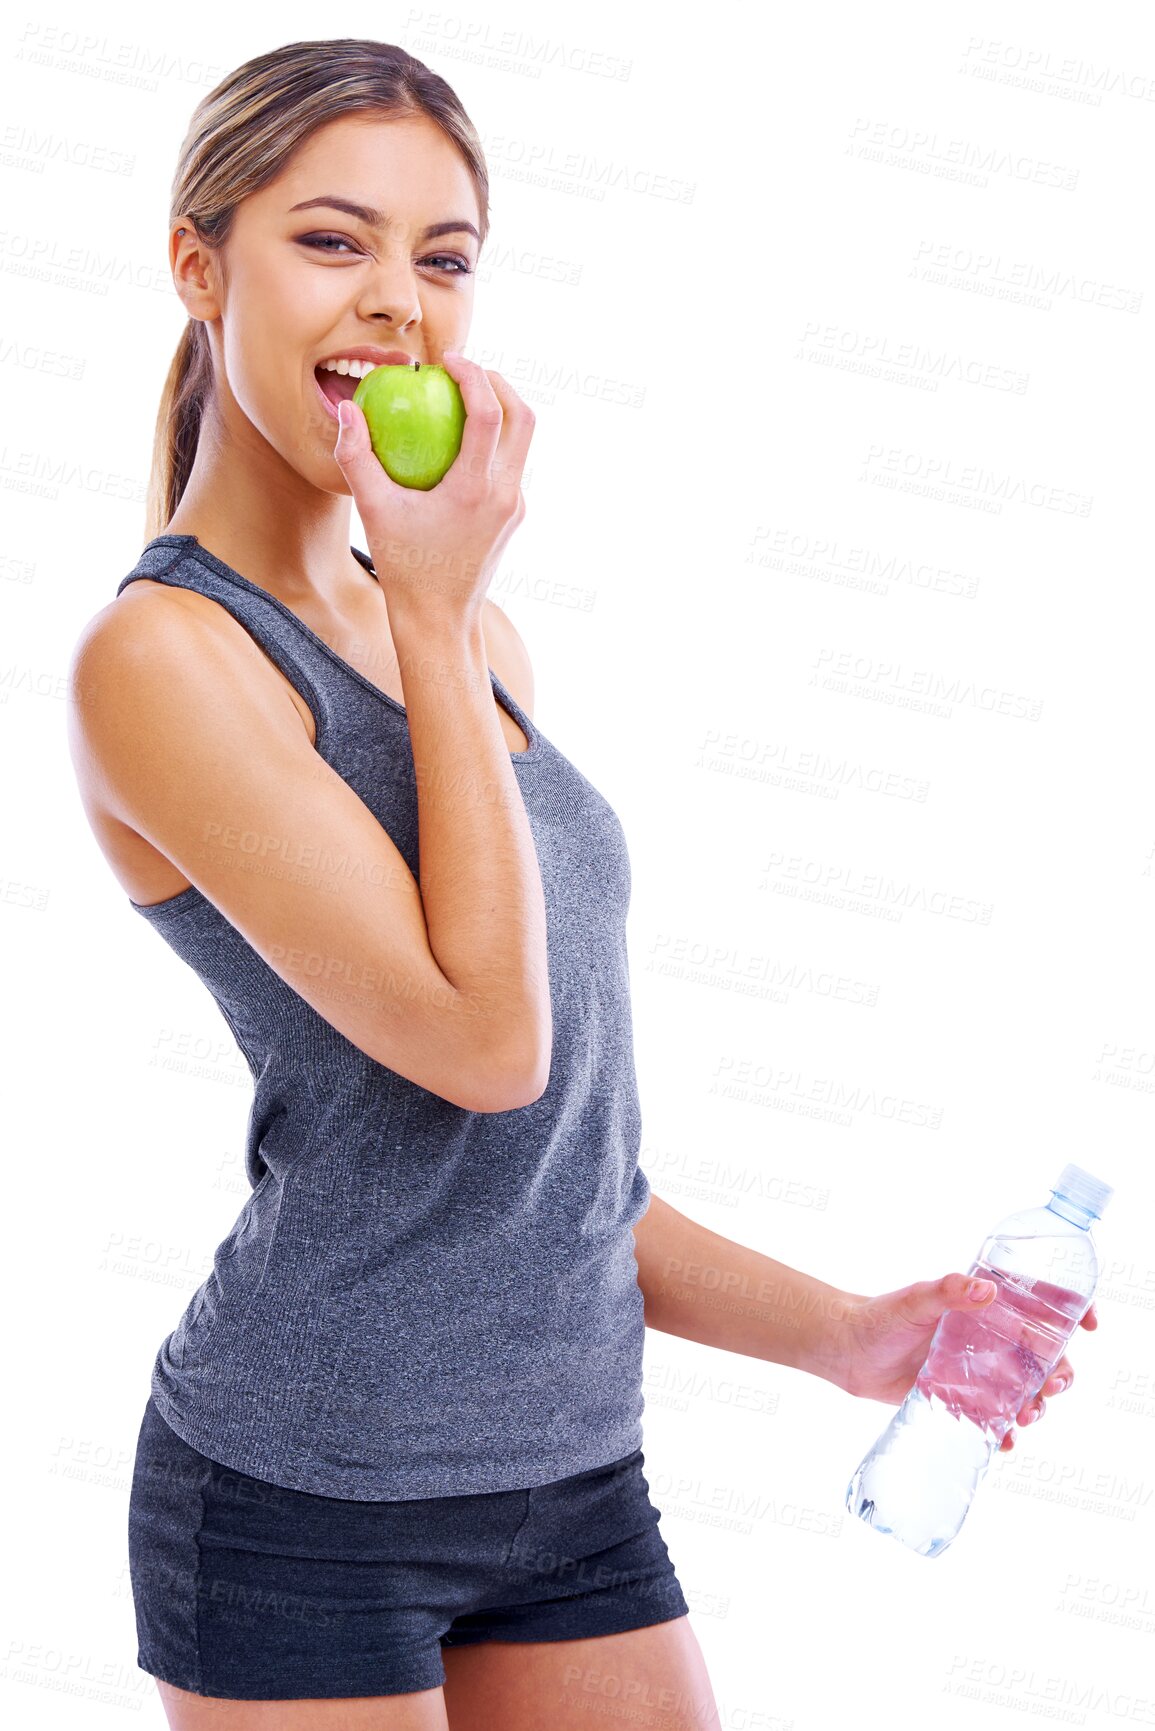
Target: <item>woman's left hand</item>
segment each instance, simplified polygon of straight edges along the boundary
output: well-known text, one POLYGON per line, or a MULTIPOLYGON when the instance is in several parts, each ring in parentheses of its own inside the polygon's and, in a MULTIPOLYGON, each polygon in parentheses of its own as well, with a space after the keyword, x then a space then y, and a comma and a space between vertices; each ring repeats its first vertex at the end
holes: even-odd
MULTIPOLYGON (((953 1272, 937 1280, 915 1283, 875 1298, 850 1298, 838 1323, 833 1326, 829 1352, 822 1374, 852 1395, 898 1406, 905 1399, 926 1359, 940 1316, 949 1310, 980 1312, 991 1302, 997 1289, 990 1280, 977 1280, 978 1298, 968 1297, 972 1276, 953 1272)), ((1036 1395, 1015 1415, 1019 1425, 1031 1424, 1045 1412, 1046 1397, 1069 1389, 1075 1373, 1064 1354, 1036 1395)), ((1098 1320, 1093 1303, 1081 1319, 1081 1326, 1091 1331, 1098 1327, 1098 1320)), ((1002 1453, 1014 1446, 1014 1432, 1009 1429, 999 1448, 1002 1453)))

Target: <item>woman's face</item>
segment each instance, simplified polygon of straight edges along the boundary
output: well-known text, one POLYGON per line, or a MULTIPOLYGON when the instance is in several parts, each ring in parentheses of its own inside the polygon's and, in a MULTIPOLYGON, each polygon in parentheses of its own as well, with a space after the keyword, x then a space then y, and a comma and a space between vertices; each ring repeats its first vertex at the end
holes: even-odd
POLYGON ((193 291, 183 295, 190 314, 207 320, 216 379, 215 410, 223 438, 259 463, 274 450, 299 474, 328 493, 350 491, 332 454, 337 432, 336 408, 324 401, 318 379, 327 379, 330 392, 351 394, 357 379, 317 370, 319 362, 368 345, 437 363, 446 349, 464 347, 471 319, 480 215, 474 183, 461 153, 426 116, 393 120, 354 114, 329 123, 310 137, 276 180, 240 203, 227 244, 227 285, 209 251, 183 280, 179 265, 182 249, 195 248, 195 231, 172 241, 177 279, 193 291), (331 206, 331 196, 366 208, 367 217, 331 206), (292 207, 325 199, 307 210, 292 207))

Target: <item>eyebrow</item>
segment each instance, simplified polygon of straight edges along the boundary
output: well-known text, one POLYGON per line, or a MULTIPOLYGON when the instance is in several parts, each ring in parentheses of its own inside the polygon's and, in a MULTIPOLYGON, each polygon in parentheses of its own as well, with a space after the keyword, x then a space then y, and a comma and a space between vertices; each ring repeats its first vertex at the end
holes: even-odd
MULTIPOLYGON (((290 206, 291 212, 322 206, 326 206, 343 211, 372 227, 380 229, 385 227, 387 219, 386 213, 335 195, 324 195, 290 206)), ((480 242, 480 233, 473 224, 462 219, 453 219, 430 225, 423 232, 421 239, 430 239, 446 234, 468 231, 480 242)))

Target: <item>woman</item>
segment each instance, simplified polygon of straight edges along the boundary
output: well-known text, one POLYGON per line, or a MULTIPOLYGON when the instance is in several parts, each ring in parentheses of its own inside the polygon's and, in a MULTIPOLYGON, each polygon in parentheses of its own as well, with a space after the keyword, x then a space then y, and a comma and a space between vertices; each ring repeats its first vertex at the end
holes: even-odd
MULTIPOLYGON (((615 812, 532 722, 532 671, 518 633, 484 593, 524 509, 520 485, 534 418, 504 379, 463 359, 477 258, 488 229, 487 173, 475 132, 446 82, 395 46, 345 39, 291 44, 245 63, 199 104, 181 154, 169 219, 172 278, 189 316, 160 406, 148 545, 78 644, 71 675, 70 741, 87 815, 130 904, 205 981, 254 1072, 245 1161, 253 1192, 155 1363, 138 1443, 128 1523, 140 1666, 154 1676, 174 1728, 584 1728, 599 1678, 646 1723, 670 1731, 719 1725, 710 1684, 643 1472, 641 1354, 645 1326, 811 1372, 869 1399, 901 1401, 944 1309, 974 1304, 960 1273, 871 1300, 835 1289, 709 1231, 652 1195, 640 1167, 625 934, 630 862, 615 812), (459 383, 468 414, 460 456, 431 491, 396 486, 373 455, 349 364, 441 363, 459 383), (370 551, 348 544, 350 497, 356 502, 370 551)), ((1065 1358, 1044 1393, 1071 1381, 1065 1358)))

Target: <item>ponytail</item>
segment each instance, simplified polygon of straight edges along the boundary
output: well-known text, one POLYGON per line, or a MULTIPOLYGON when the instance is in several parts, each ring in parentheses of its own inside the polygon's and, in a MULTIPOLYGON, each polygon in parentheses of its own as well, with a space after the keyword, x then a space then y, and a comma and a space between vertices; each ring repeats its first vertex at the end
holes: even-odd
POLYGON ((155 429, 151 472, 147 493, 145 541, 162 533, 174 514, 187 485, 195 458, 203 414, 212 388, 212 363, 203 322, 189 318, 178 344, 163 387, 155 429))

